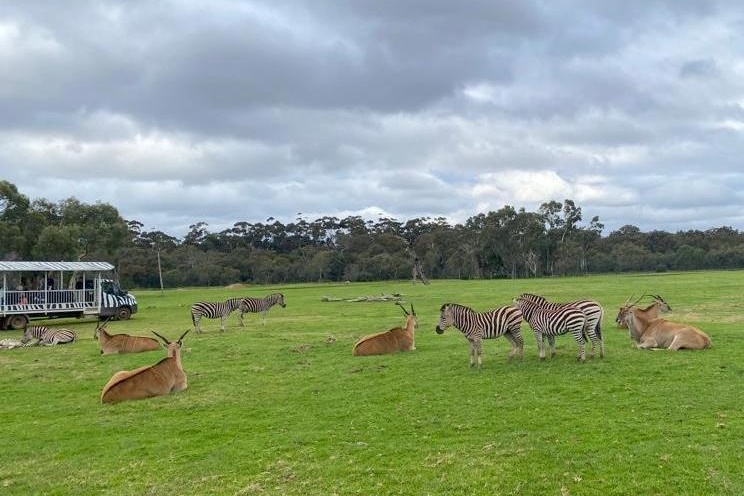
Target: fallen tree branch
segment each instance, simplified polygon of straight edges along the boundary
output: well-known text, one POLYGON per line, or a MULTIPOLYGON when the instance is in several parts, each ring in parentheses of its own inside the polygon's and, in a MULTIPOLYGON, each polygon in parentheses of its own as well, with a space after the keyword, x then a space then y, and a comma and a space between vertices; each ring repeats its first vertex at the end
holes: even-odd
POLYGON ((394 293, 392 294, 386 294, 362 296, 354 298, 342 298, 327 296, 322 296, 321 301, 326 302, 390 302, 388 301, 398 302, 402 301, 402 294, 398 293, 394 293))

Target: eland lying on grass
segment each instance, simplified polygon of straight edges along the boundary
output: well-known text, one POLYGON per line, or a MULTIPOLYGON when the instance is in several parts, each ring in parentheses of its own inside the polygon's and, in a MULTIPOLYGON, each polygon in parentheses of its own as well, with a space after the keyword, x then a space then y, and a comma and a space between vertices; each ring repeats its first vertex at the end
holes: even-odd
POLYGON ((353 346, 352 353, 355 356, 361 356, 387 354, 394 353, 400 351, 410 351, 415 350, 415 329, 418 324, 416 314, 412 303, 410 313, 399 303, 397 303, 402 309, 406 317, 404 327, 396 327, 384 332, 374 334, 363 337, 353 346))
POLYGON ((662 313, 670 312, 671 308, 665 300, 659 295, 647 295, 653 298, 653 303, 644 309, 640 309, 634 306, 647 294, 645 294, 631 304, 630 301, 633 297, 629 297, 626 301, 620 308, 615 320, 618 327, 625 329, 627 329, 627 325, 621 317, 624 311, 630 308, 634 308, 640 315, 644 316, 645 320, 651 320, 657 318, 662 313))
POLYGON ((99 341, 102 354, 133 353, 156 350, 161 347, 160 342, 154 338, 138 336, 133 336, 126 334, 110 334, 106 331, 105 327, 108 322, 108 320, 103 323, 98 325, 94 333, 94 339, 99 341))
POLYGON ((675 351, 682 349, 704 349, 711 346, 711 339, 703 332, 694 326, 667 321, 662 318, 649 318, 638 310, 631 307, 624 310, 619 317, 627 325, 631 339, 636 343, 637 348, 644 349, 664 348, 675 351))
POLYGON ((180 351, 183 339, 188 332, 188 330, 175 342, 171 342, 159 334, 152 331, 156 336, 161 339, 166 346, 168 356, 154 365, 142 367, 132 371, 121 371, 114 374, 104 387, 101 396, 101 403, 112 403, 129 400, 142 399, 171 393, 187 389, 187 377, 182 366, 180 351))

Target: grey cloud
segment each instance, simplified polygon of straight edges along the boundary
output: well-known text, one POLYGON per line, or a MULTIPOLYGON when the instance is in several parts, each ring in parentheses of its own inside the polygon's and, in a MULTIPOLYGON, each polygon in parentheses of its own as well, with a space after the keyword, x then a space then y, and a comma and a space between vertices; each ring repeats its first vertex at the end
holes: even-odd
POLYGON ((740 214, 744 121, 744 87, 741 83, 744 9, 738 2, 704 0, 631 2, 480 0, 474 2, 366 0, 355 2, 238 1, 219 4, 93 1, 53 5, 38 0, 9 1, 0 6, 0 64, 10 69, 0 83, 0 173, 31 197, 99 199, 115 204, 124 216, 170 228, 182 235, 190 223, 206 220, 213 228, 272 217, 291 221, 299 210, 323 215, 380 210, 399 217, 442 216, 462 220, 484 207, 501 208, 500 202, 535 210, 539 194, 573 194, 587 216, 598 215, 609 229, 629 223, 656 228, 728 224, 744 228, 740 214), (545 184, 520 185, 521 174, 532 174, 545 184), (476 192, 493 190, 499 197, 486 199, 476 192))

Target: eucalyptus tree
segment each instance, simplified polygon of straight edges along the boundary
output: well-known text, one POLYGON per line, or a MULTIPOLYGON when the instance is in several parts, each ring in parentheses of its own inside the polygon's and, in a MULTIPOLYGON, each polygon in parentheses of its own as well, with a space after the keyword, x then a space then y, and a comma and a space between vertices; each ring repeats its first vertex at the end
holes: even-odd
POLYGON ((30 204, 29 198, 20 193, 15 185, 3 179, 0 183, 0 236, 2 240, 0 256, 6 259, 26 258, 31 250, 30 238, 26 234, 26 227, 30 204))

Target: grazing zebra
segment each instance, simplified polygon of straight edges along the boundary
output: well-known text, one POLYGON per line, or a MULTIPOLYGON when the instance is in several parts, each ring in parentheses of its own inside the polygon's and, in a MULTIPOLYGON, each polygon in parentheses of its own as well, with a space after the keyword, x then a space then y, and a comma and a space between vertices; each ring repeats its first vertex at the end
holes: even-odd
POLYGON ((261 312, 262 316, 262 325, 265 325, 266 314, 271 307, 278 304, 283 308, 286 307, 283 294, 279 293, 274 293, 262 298, 255 298, 249 297, 243 298, 240 302, 240 317, 239 315, 240 326, 243 326, 243 314, 248 312, 255 313, 261 312))
POLYGON ((55 329, 44 326, 27 326, 21 341, 25 344, 34 339, 38 340, 38 345, 52 345, 72 343, 76 340, 76 335, 74 331, 68 329, 62 328, 55 329))
MULTIPOLYGON (((584 362, 585 358, 585 343, 584 332, 586 328, 586 314, 574 306, 566 306, 555 309, 548 309, 521 297, 516 297, 513 302, 520 308, 525 319, 533 330, 537 341, 540 360, 545 359, 544 338, 547 338, 551 349, 551 357, 555 356, 555 336, 571 332, 579 348, 577 360, 584 362)), ((589 337, 593 342, 599 340, 593 328, 588 329, 589 337)))
POLYGON ((445 303, 440 310, 440 318, 435 330, 438 334, 442 334, 447 327, 454 326, 461 331, 470 344, 470 367, 474 366, 476 354, 478 368, 482 362, 482 340, 496 338, 503 336, 511 343, 511 349, 509 356, 510 361, 518 353, 521 359, 523 355, 523 339, 521 332, 522 313, 519 308, 512 306, 501 307, 485 312, 478 312, 466 306, 453 303, 445 303))
MULTIPOLYGON (((197 333, 201 333, 199 322, 202 317, 213 319, 221 318, 220 330, 224 332, 225 328, 225 321, 230 314, 239 308, 242 298, 231 298, 222 302, 200 302, 194 303, 191 307, 192 322, 197 333)), ((241 323, 242 326, 242 318, 241 323)))
MULTIPOLYGON (((548 309, 559 309, 568 306, 576 307, 586 315, 586 326, 583 333, 586 341, 590 341, 589 329, 593 329, 599 341, 600 347, 600 357, 604 357, 604 344, 601 329, 601 323, 603 315, 603 308, 598 302, 586 299, 563 303, 557 303, 551 302, 541 296, 529 293, 522 293, 518 298, 524 299, 548 309)), ((595 341, 591 339, 592 347, 590 356, 594 357, 595 347, 595 341)))

